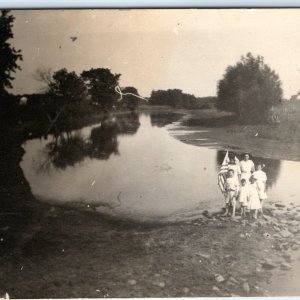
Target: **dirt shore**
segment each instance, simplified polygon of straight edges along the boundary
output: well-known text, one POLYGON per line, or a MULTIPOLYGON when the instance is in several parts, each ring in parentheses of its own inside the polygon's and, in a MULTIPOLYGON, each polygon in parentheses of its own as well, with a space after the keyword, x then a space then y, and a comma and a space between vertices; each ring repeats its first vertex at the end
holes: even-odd
POLYGON ((32 196, 29 186, 19 165, 22 156, 21 141, 16 139, 15 143, 1 149, 0 167, 2 180, 0 187, 1 204, 0 231, 1 244, 0 295, 8 293, 11 298, 127 297, 235 296, 257 296, 270 295, 264 282, 271 282, 273 269, 288 272, 298 258, 299 240, 300 208, 292 204, 286 207, 279 203, 268 203, 266 210, 266 218, 255 221, 251 218, 232 220, 219 214, 212 215, 208 212, 194 217, 191 221, 183 223, 155 224, 143 224, 115 219, 96 213, 91 209, 75 209, 41 203, 32 196))

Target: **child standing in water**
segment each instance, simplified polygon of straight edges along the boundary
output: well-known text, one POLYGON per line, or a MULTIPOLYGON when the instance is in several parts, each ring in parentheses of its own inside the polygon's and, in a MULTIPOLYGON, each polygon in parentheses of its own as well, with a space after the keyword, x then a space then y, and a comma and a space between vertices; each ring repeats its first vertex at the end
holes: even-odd
POLYGON ((248 207, 249 197, 249 190, 246 179, 242 179, 241 182, 241 186, 238 193, 238 199, 240 203, 241 207, 241 213, 242 217, 245 217, 246 209, 248 207))
POLYGON ((259 197, 257 182, 256 178, 252 176, 250 178, 250 184, 248 185, 249 199, 249 207, 250 211, 254 211, 254 218, 257 219, 257 215, 259 210, 261 209, 261 205, 259 197))
POLYGON ((226 211, 225 211, 224 215, 228 215, 229 213, 229 208, 232 207, 232 215, 233 219, 235 217, 236 205, 236 199, 239 186, 239 183, 237 179, 234 175, 234 170, 230 169, 227 176, 225 185, 226 191, 225 195, 226 207, 225 206, 226 211))
POLYGON ((253 177, 257 180, 257 184, 259 196, 261 204, 261 208, 260 210, 263 215, 263 201, 267 199, 266 188, 266 184, 267 178, 266 173, 262 170, 263 166, 264 165, 260 163, 258 164, 257 165, 256 170, 253 174, 253 177))

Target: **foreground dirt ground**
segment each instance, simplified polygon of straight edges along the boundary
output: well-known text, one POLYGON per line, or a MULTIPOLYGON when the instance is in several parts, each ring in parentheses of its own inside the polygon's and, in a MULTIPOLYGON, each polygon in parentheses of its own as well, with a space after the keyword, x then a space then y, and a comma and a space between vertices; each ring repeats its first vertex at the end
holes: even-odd
POLYGON ((0 291, 2 295, 7 292, 11 298, 128 297, 234 296, 261 296, 270 294, 265 287, 265 282, 272 282, 272 270, 281 270, 286 273, 298 259, 299 240, 300 208, 293 206, 285 207, 277 203, 269 204, 266 218, 254 222, 251 218, 244 220, 239 217, 235 220, 207 213, 197 216, 189 222, 172 224, 138 224, 127 221, 113 220, 89 210, 81 210, 56 206, 43 205, 33 201, 19 212, 31 215, 21 224, 12 223, 1 224, 1 244, 3 248, 12 235, 15 239, 9 251, 2 253, 0 275, 2 279, 0 283, 0 291))

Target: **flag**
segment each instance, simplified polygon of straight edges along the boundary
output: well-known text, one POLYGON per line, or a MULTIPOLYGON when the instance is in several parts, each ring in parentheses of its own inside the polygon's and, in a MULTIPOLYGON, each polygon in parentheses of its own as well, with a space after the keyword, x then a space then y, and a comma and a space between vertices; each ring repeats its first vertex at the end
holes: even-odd
POLYGON ((228 168, 229 160, 229 155, 228 151, 227 151, 221 166, 218 175, 218 184, 222 193, 224 193, 226 189, 226 177, 229 167, 228 168))

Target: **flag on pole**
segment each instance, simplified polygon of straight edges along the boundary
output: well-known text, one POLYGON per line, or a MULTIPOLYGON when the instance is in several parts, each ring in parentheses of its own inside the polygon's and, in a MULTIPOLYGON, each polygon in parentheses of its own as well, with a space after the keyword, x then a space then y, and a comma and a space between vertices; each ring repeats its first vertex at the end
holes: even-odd
POLYGON ((228 150, 226 153, 223 161, 218 174, 218 184, 222 193, 224 193, 226 190, 226 176, 229 168, 228 165, 230 160, 229 159, 229 155, 228 150))

